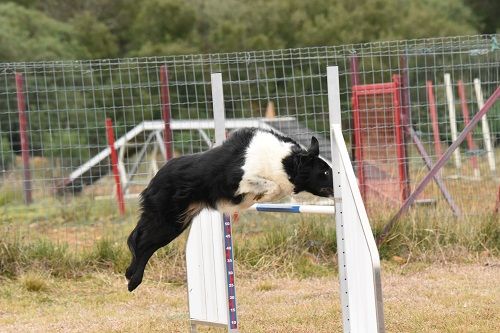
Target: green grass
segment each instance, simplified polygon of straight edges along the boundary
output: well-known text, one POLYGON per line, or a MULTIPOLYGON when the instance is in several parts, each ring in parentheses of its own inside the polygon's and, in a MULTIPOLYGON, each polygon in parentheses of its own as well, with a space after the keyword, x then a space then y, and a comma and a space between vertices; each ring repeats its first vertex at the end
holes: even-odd
MULTIPOLYGON (((126 216, 120 218, 113 200, 91 200, 84 196, 68 200, 43 199, 28 207, 16 200, 0 207, 0 308, 8 309, 6 316, 0 316, 0 325, 8 331, 28 331, 35 325, 45 332, 60 329, 70 331, 187 331, 185 251, 186 233, 154 255, 147 267, 144 282, 136 293, 128 293, 123 275, 130 259, 126 238, 137 222, 137 202, 128 202, 126 216)), ((498 303, 498 264, 500 252, 500 223, 490 210, 474 207, 483 213, 456 218, 442 202, 430 207, 413 207, 396 225, 380 250, 383 268, 384 301, 387 330, 402 332, 455 332, 467 327, 476 332, 491 332, 499 316, 492 305, 498 303)), ((241 305, 241 331, 264 332, 289 332, 291 327, 301 332, 328 332, 340 330, 341 321, 336 278, 336 236, 334 219, 328 216, 245 212, 233 226, 239 301, 241 305), (328 287, 318 292, 318 284, 328 287), (272 303, 273 307, 262 307, 263 303, 272 303)), ((381 209, 371 214, 371 225, 376 236, 394 211, 381 209)))
MULTIPOLYGON (((93 228, 87 223, 79 227, 76 222, 69 227, 65 224, 31 229, 29 234, 19 233, 19 229, 3 228, 3 236, 0 240, 0 274, 11 279, 29 272, 45 272, 51 276, 72 278, 98 271, 107 271, 123 274, 130 260, 130 254, 126 245, 126 237, 135 224, 132 213, 122 221, 108 221, 106 216, 98 227, 93 228)), ((240 269, 247 273, 266 272, 277 275, 304 278, 329 274, 336 270, 336 240, 333 220, 325 216, 315 216, 245 213, 234 226, 235 259, 240 269)), ((482 256, 498 257, 500 253, 500 225, 495 215, 457 219, 447 213, 420 208, 412 211, 399 222, 379 250, 382 260, 395 261, 401 264, 443 262, 471 262, 482 256)), ((184 251, 187 232, 176 241, 156 253, 150 262, 148 270, 154 275, 175 283, 184 283, 184 251)), ((372 221, 375 235, 379 234, 385 221, 381 219, 372 221)))

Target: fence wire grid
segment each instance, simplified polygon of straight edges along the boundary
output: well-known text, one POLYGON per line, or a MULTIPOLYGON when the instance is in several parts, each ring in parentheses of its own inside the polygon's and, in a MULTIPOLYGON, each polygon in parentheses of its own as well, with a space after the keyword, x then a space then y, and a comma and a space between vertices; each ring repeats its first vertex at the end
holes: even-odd
MULTIPOLYGON (((244 126, 257 126, 275 129, 307 146, 313 134, 319 139, 321 155, 329 161, 330 153, 326 74, 326 66, 339 65, 343 131, 369 215, 383 214, 388 217, 395 212, 436 161, 500 84, 500 54, 499 35, 468 36, 250 52, 101 60, 0 63, 0 222, 5 230, 54 238, 60 241, 87 244, 102 236, 98 230, 104 224, 121 220, 116 202, 117 191, 111 163, 106 118, 110 118, 117 149, 118 170, 128 220, 133 222, 137 211, 137 196, 154 174, 170 157, 208 150, 214 141, 214 132, 209 120, 213 119, 210 80, 210 73, 222 72, 226 114, 229 130, 244 126), (170 131, 164 131, 165 117, 170 114, 170 131)), ((440 185, 435 181, 430 183, 417 201, 418 209, 428 209, 431 214, 481 215, 493 212, 498 191, 500 159, 500 105, 496 102, 439 174, 440 185), (450 199, 460 211, 453 211, 450 199)))

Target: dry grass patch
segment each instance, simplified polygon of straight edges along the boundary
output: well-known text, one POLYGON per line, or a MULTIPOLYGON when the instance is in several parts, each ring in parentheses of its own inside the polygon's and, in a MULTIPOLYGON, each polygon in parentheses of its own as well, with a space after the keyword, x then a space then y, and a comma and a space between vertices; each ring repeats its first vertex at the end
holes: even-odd
MULTIPOLYGON (((123 276, 109 273, 95 273, 75 279, 52 278, 49 289, 43 292, 29 292, 21 279, 3 280, 0 286, 0 326, 3 332, 188 332, 186 286, 160 281, 148 277, 135 293, 128 293, 123 276)), ((386 328, 388 332, 494 332, 500 319, 500 263, 491 259, 491 263, 457 264, 442 265, 438 264, 401 266, 384 262, 383 277, 386 328)), ((299 333, 320 332, 341 332, 341 321, 337 277, 333 275, 300 279, 255 274, 250 277, 240 273, 237 286, 240 328, 241 332, 295 332, 299 333)), ((200 332, 222 332, 221 330, 201 328, 200 332)))
POLYGON ((27 273, 20 278, 21 283, 27 291, 34 292, 48 291, 49 287, 47 280, 49 278, 46 276, 42 276, 41 274, 37 273, 27 273))

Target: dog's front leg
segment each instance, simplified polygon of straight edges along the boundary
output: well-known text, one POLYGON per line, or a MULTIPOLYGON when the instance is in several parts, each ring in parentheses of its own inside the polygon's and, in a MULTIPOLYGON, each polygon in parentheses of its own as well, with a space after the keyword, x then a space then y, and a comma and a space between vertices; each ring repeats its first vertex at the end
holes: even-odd
POLYGON ((278 198, 282 192, 280 187, 278 184, 271 180, 256 176, 242 178, 237 194, 242 194, 247 193, 254 196, 253 199, 255 201, 259 201, 263 202, 267 201, 271 201, 278 198))

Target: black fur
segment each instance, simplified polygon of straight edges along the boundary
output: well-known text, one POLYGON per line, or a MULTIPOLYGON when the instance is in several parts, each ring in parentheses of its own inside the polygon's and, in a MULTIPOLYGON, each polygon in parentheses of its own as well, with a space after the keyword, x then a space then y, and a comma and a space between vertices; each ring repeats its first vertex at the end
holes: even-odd
MULTIPOLYGON (((243 176, 242 166, 245 162, 245 152, 255 134, 263 129, 245 128, 235 132, 220 146, 199 154, 187 155, 172 159, 160 169, 141 195, 142 213, 137 225, 128 238, 128 245, 132 255, 132 261, 126 272, 126 277, 129 281, 128 286, 129 291, 133 290, 141 283, 147 262, 156 250, 168 244, 183 232, 203 207, 217 209, 217 204, 223 200, 238 205, 246 194, 235 195, 243 176)), ((294 186, 294 192, 306 191, 319 196, 327 197, 333 195, 332 170, 319 156, 318 141, 313 137, 311 141, 311 147, 306 151, 290 138, 272 132, 279 140, 293 144, 292 153, 283 159, 282 163, 290 181, 294 186)), ((256 198, 258 193, 249 193, 256 198)))

